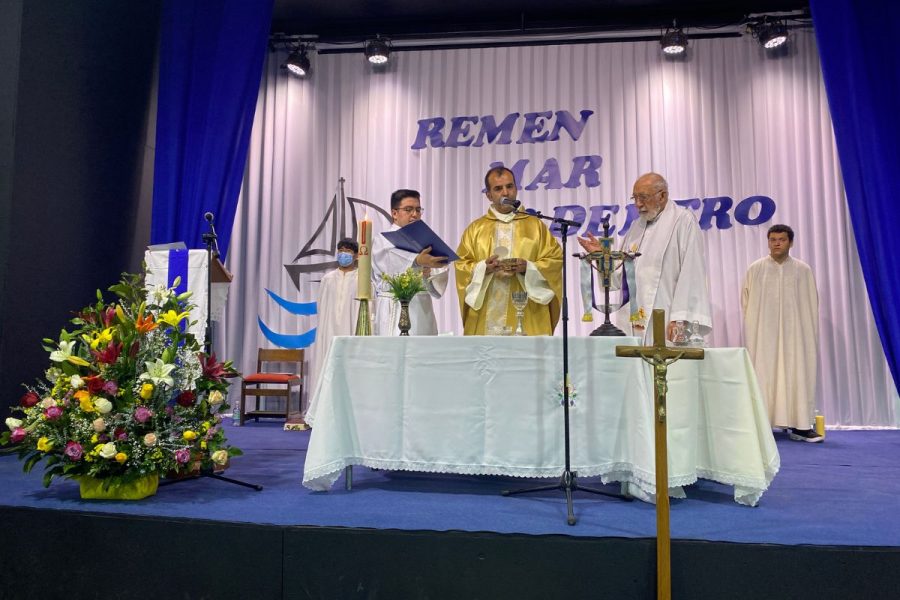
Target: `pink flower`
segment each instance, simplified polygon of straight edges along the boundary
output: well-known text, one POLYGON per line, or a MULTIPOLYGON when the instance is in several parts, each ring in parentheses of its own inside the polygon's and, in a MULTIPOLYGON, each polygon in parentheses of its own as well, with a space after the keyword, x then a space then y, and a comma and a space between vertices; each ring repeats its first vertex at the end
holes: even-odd
POLYGON ((180 393, 177 398, 176 401, 179 405, 185 407, 189 407, 193 405, 196 399, 196 396, 194 392, 189 390, 185 390, 180 393))
POLYGON ((116 395, 118 391, 118 387, 116 381, 106 381, 103 386, 103 391, 112 396, 116 395))
POLYGON ((81 445, 74 441, 70 441, 66 444, 64 452, 67 457, 73 461, 77 461, 81 459, 83 454, 83 450, 81 445))
POLYGON ((102 314, 103 321, 105 326, 108 327, 112 324, 116 316, 115 308, 109 305, 102 314))
POLYGON ((63 412, 62 408, 54 405, 49 407, 44 410, 44 414, 47 420, 53 421, 58 419, 62 416, 63 412))
POLYGON ((184 448, 175 451, 175 459, 179 464, 183 464, 187 463, 190 459, 190 451, 184 448))
POLYGON ((32 391, 27 391, 21 398, 19 402, 21 406, 26 408, 34 406, 40 402, 40 397, 36 393, 32 391))
POLYGON ((11 443, 18 443, 25 439, 27 433, 25 429, 21 427, 19 427, 11 431, 10 439, 11 443))
POLYGON ((146 407, 142 406, 138 406, 134 412, 134 418, 137 422, 142 423, 146 423, 152 416, 152 411, 146 407))

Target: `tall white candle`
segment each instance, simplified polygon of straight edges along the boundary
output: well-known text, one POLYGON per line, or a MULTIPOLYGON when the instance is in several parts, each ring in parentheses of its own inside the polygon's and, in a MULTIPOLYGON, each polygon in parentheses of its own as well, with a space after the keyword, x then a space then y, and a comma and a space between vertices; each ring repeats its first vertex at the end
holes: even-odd
POLYGON ((359 241, 358 274, 358 293, 357 295, 359 299, 371 299, 371 259, 370 250, 372 235, 372 223, 367 214, 359 224, 359 241))

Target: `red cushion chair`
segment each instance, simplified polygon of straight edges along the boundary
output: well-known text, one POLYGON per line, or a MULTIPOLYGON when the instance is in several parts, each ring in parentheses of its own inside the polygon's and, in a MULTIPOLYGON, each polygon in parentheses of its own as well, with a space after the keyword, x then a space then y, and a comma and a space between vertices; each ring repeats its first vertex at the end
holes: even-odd
POLYGON ((246 419, 253 418, 257 423, 260 417, 277 417, 287 419, 290 413, 292 390, 298 389, 298 410, 302 411, 302 394, 304 374, 304 351, 300 349, 265 349, 258 349, 257 372, 243 377, 240 404, 240 424, 243 425, 246 419), (261 397, 285 397, 284 411, 270 410, 259 410, 259 399, 261 397), (264 363, 293 363, 297 372, 270 372, 262 370, 264 363), (252 410, 248 410, 246 397, 253 397, 254 406, 252 410))

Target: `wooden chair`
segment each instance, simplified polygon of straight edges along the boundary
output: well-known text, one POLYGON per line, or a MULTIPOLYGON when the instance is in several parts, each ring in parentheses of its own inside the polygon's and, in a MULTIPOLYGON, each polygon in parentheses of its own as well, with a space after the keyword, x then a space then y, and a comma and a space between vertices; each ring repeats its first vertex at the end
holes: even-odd
POLYGON ((254 418, 257 423, 260 417, 278 417, 287 419, 290 413, 291 397, 292 390, 299 387, 298 400, 298 410, 302 410, 302 394, 304 375, 304 349, 270 349, 258 348, 257 373, 243 377, 240 404, 240 422, 242 426, 247 418, 254 418), (268 397, 285 397, 285 411, 259 410, 259 396, 268 397), (294 363, 298 364, 297 373, 269 372, 263 370, 263 364, 268 362, 287 363, 294 363), (246 400, 248 396, 254 397, 254 410, 247 410, 246 400))

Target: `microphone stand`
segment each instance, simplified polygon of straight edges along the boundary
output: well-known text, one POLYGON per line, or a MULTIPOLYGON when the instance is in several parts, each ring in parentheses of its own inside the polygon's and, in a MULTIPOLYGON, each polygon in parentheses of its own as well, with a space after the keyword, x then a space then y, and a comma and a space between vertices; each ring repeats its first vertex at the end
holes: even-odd
POLYGON ((564 431, 564 450, 565 466, 559 482, 555 484, 515 490, 507 490, 502 492, 502 496, 507 496, 559 489, 564 491, 567 504, 567 523, 574 526, 577 521, 574 514, 573 505, 573 492, 580 490, 595 494, 608 496, 628 501, 632 498, 617 493, 609 492, 579 485, 577 481, 577 472, 571 471, 570 449, 569 371, 568 358, 568 305, 567 282, 566 247, 569 227, 579 228, 581 223, 556 217, 548 217, 537 211, 526 211, 525 214, 557 224, 560 229, 562 245, 563 266, 562 271, 562 295, 561 307, 563 326, 563 361, 562 365, 563 385, 564 431))
MULTIPOLYGON (((217 236, 213 226, 213 214, 208 212, 203 216, 209 222, 209 231, 202 235, 202 240, 206 245, 208 261, 207 278, 207 291, 206 340, 204 346, 204 350, 207 356, 211 355, 212 343, 211 312, 211 285, 212 277, 211 272, 213 260, 218 258, 217 236)), ((208 467, 200 470, 196 475, 192 473, 178 479, 168 479, 160 482, 158 486, 164 486, 186 481, 203 478, 211 478, 260 491, 264 489, 262 485, 250 483, 227 477, 215 472, 214 467, 208 467)))
POLYGON ((213 214, 208 212, 203 216, 209 222, 209 230, 201 236, 202 240, 206 246, 208 262, 206 288, 207 286, 206 326, 206 333, 204 346, 204 350, 207 355, 211 355, 212 343, 211 300, 211 275, 213 260, 219 256, 217 242, 217 236, 213 224, 213 214))

